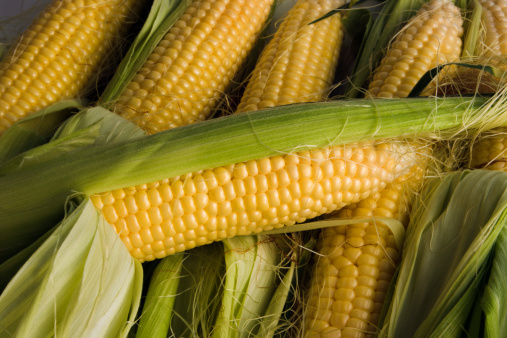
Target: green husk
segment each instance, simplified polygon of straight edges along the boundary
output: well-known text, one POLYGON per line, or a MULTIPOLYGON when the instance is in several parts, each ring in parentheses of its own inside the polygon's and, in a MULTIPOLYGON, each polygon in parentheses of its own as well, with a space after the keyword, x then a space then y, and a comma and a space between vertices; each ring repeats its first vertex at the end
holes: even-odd
POLYGON ((136 337, 156 338, 158 337, 163 338, 167 337, 168 332, 172 317, 172 313, 180 278, 180 274, 183 258, 183 253, 168 256, 161 260, 157 265, 152 275, 146 298, 136 334, 136 337))
POLYGON ((188 250, 184 253, 184 259, 181 271, 181 277, 173 309, 173 316, 169 330, 168 336, 181 337, 210 337, 214 329, 214 325, 221 305, 221 295, 223 292, 223 281, 225 273, 225 265, 223 243, 216 242, 211 244, 188 250))
POLYGON ((464 23, 465 35, 463 39, 463 44, 462 57, 467 58, 467 57, 476 56, 478 51, 476 50, 478 45, 478 39, 482 22, 482 6, 479 1, 475 0, 471 0, 469 3, 469 10, 467 14, 468 19, 464 23))
POLYGON ((289 266, 285 269, 283 277, 275 291, 267 308, 263 317, 259 318, 260 323, 257 334, 254 336, 260 338, 273 337, 280 329, 280 321, 284 312, 284 309, 288 299, 292 286, 292 282, 296 272, 296 261, 292 260, 289 266))
POLYGON ((391 304, 386 318, 382 325, 381 336, 397 337, 404 336, 422 337, 435 336, 458 336, 463 334, 474 303, 479 294, 479 288, 486 273, 486 268, 496 242, 507 221, 507 173, 481 170, 452 173, 443 178, 430 181, 414 205, 405 243, 403 256, 396 281, 396 288, 391 299, 385 300, 391 304))
POLYGON ((119 66, 113 77, 103 92, 99 104, 106 105, 114 101, 123 91, 139 69, 143 64, 166 33, 178 19, 191 2, 190 0, 154 0, 148 16, 142 28, 125 56, 119 66))
POLYGON ((77 112, 86 102, 75 100, 67 100, 58 102, 23 119, 15 123, 0 136, 0 165, 21 153, 30 149, 41 145, 49 141, 61 123, 65 121, 73 112, 77 112))
POLYGON ((480 306, 484 313, 485 319, 485 337, 500 337, 507 334, 507 272, 505 268, 507 261, 507 226, 504 226, 499 235, 494 248, 494 255, 492 263, 491 274, 489 275, 488 282, 484 289, 484 293, 481 299, 480 306))
POLYGON ((142 269, 140 263, 131 257, 112 227, 104 221, 89 200, 84 200, 59 226, 31 257, 10 282, 0 297, 0 335, 21 337, 48 336, 64 336, 125 337, 133 323, 139 304, 141 293, 142 269))

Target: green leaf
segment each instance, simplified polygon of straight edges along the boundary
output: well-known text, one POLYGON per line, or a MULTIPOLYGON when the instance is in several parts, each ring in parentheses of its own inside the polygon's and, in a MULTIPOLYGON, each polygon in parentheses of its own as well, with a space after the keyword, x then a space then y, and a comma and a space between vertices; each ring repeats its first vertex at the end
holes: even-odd
POLYGON ((184 257, 179 286, 173 309, 173 316, 170 328, 169 336, 180 337, 210 337, 214 328, 214 324, 221 306, 221 297, 223 290, 223 286, 222 282, 225 274, 225 266, 223 245, 220 241, 207 245, 188 250, 184 253, 184 257))
POLYGON ((255 334, 259 328, 260 320, 266 316, 266 311, 277 287, 277 278, 281 256, 276 244, 267 236, 240 236, 227 239, 223 241, 225 253, 226 271, 224 289, 220 313, 217 319, 213 337, 249 337, 255 334))

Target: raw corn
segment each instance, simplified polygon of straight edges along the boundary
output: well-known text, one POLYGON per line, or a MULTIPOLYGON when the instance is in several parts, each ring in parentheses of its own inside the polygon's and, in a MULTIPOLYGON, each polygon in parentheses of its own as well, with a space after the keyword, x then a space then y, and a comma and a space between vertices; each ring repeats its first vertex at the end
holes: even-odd
POLYGON ((76 97, 84 94, 96 85, 97 74, 110 67, 111 50, 118 47, 130 26, 135 20, 143 1, 135 0, 76 0, 53 0, 49 6, 40 14, 7 53, 0 64, 0 135, 15 122, 29 114, 44 108, 51 104, 63 99, 76 97))
POLYGON ((304 221, 322 214, 331 212, 348 204, 357 202, 377 192, 412 164, 404 149, 397 145, 383 143, 332 147, 251 161, 197 172, 140 186, 120 189, 91 196, 95 206, 114 227, 133 257, 142 261, 151 260, 229 237, 260 232, 304 221))
MULTIPOLYGON (((401 251, 389 227, 380 221, 368 222, 323 228, 316 248, 319 255, 311 281, 304 322, 305 337, 373 337, 378 330, 376 326, 379 320, 388 288, 401 257, 401 251)), ((422 167, 414 166, 411 172, 398 178, 384 189, 359 202, 345 207, 332 215, 341 218, 366 218, 370 217, 393 218, 401 222, 405 227, 408 223, 408 212, 412 194, 423 173, 422 167)))
POLYGON ((276 32, 273 38, 264 49, 238 106, 237 112, 242 112, 298 102, 306 102, 321 101, 330 90, 338 60, 343 37, 343 31, 340 13, 311 25, 310 23, 332 10, 345 4, 345 0, 299 0, 289 12, 276 32))
POLYGON ((507 128, 497 128, 489 135, 483 138, 474 144, 471 151, 470 168, 480 168, 492 170, 507 171, 507 128))
POLYGON ((137 124, 148 132, 153 133, 204 120, 210 116, 251 49, 268 17, 273 0, 248 1, 244 0, 194 0, 185 12, 164 37, 113 106, 112 111, 137 124))
MULTIPOLYGON (((449 0, 433 0, 423 5, 416 15, 411 19, 395 39, 369 84, 368 95, 375 97, 391 98, 396 97, 407 97, 423 75, 429 70, 440 65, 458 60, 460 56, 462 43, 461 38, 463 31, 463 21, 459 9, 449 0)), ((422 94, 427 95, 434 94, 435 84, 433 80, 425 89, 422 94)), ((442 78, 444 73, 452 72, 454 68, 450 66, 440 72, 438 78, 442 78)))
POLYGON ((482 19, 484 30, 484 35, 480 42, 479 48, 484 50, 484 55, 489 56, 504 56, 507 52, 507 1, 503 0, 480 0, 479 2, 482 7, 482 19))

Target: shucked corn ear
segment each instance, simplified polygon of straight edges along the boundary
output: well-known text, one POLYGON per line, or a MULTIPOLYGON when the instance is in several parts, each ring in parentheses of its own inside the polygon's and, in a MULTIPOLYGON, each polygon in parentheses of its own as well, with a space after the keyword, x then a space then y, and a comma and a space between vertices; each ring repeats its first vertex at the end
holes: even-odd
POLYGON ((242 112, 298 102, 309 102, 322 100, 331 86, 335 72, 343 37, 343 31, 340 14, 335 15, 311 25, 310 23, 332 10, 344 4, 346 0, 299 0, 289 12, 272 39, 264 49, 238 106, 237 112, 242 112))
MULTIPOLYGON (((422 76, 429 70, 439 65, 458 60, 460 56, 462 43, 460 38, 463 33, 463 21, 459 9, 449 0, 432 0, 428 3, 424 4, 418 12, 407 24, 395 39, 370 83, 368 91, 370 96, 387 98, 398 97, 407 97, 422 76)), ((423 94, 433 94, 434 81, 424 89, 423 94)), ((444 71, 453 71, 448 66, 444 71)), ((438 76, 441 78, 443 74, 438 76)))
POLYGON ((43 108, 62 99, 75 97, 83 94, 94 86, 97 74, 108 67, 112 49, 116 48, 124 37, 130 24, 134 22, 138 11, 143 2, 138 0, 91 0, 87 1, 53 0, 49 6, 40 14, 7 53, 0 64, 0 135, 15 122, 27 115, 43 108))
POLYGON ((490 135, 486 136, 474 144, 471 151, 470 167, 475 168, 482 168, 492 170, 507 171, 507 128, 498 128, 490 135))
POLYGON ((91 197, 95 206, 114 227, 133 256, 141 261, 154 259, 233 236, 255 233, 300 222, 340 208, 348 204, 357 202, 382 189, 403 171, 409 161, 404 161, 403 149, 391 144, 367 144, 363 145, 338 146, 245 162, 197 172, 144 185, 97 194, 91 197))
MULTIPOLYGON (((304 321, 305 337, 361 337, 372 336, 378 331, 376 327, 384 304, 385 297, 396 267, 401 257, 401 251, 389 227, 379 221, 369 222, 323 228, 316 246, 319 255, 311 281, 310 289, 304 321)), ((333 214, 340 218, 366 218, 370 217, 398 219, 405 227, 408 223, 408 212, 412 194, 423 175, 423 162, 413 167, 409 173, 399 177, 384 189, 357 203, 349 205, 333 214)))
POLYGON ((491 56, 495 55, 500 56, 507 54, 507 2, 504 0, 480 0, 479 2, 482 7, 482 19, 484 30, 483 37, 480 41, 481 46, 478 47, 484 50, 484 55, 491 56))
POLYGON ((195 0, 164 37, 124 91, 112 108, 114 112, 134 122, 150 133, 154 133, 203 120, 210 116, 232 79, 251 49, 269 14, 273 0, 246 1, 242 0, 195 0))

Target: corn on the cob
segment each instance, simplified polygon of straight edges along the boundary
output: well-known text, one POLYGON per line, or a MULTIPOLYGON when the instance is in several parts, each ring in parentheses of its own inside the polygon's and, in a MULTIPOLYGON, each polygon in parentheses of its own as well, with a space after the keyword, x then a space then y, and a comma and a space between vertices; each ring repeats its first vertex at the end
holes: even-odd
POLYGON ((273 0, 246 1, 242 0, 195 0, 169 31, 152 53, 114 105, 112 110, 137 124, 150 133, 154 133, 203 120, 210 115, 253 45, 268 16, 273 0))
POLYGON ((492 170, 507 171, 507 128, 495 128, 495 133, 488 137, 485 137, 474 144, 472 148, 470 166, 473 168, 482 168, 492 170))
MULTIPOLYGON (((407 97, 411 91, 422 76, 429 70, 440 65, 458 60, 460 56, 462 43, 461 38, 463 31, 460 10, 449 0, 433 0, 425 4, 409 22, 396 38, 374 75, 368 90, 370 96, 377 97, 407 97)), ((423 94, 432 94, 435 85, 434 81, 424 89, 423 94)), ((453 68, 448 67, 444 70, 451 73, 453 68)), ((442 78, 444 74, 440 74, 437 78, 442 78)))
POLYGON ((340 14, 334 15, 326 19, 310 25, 311 22, 319 18, 331 10, 344 4, 346 0, 299 0, 289 12, 274 36, 263 51, 238 107, 237 112, 251 111, 263 108, 299 102, 309 102, 322 100, 330 88, 335 72, 343 37, 343 32, 340 14))
POLYGON ((97 209, 101 211, 107 221, 112 224, 132 255, 139 260, 151 260, 232 236, 250 234, 300 222, 337 209, 365 198, 380 190, 409 165, 406 154, 399 153, 405 151, 391 144, 338 146, 317 150, 255 160, 193 173, 144 185, 93 195, 92 200, 97 209))
POLYGON ((92 0, 86 1, 54 0, 38 17, 8 52, 0 64, 0 135, 18 120, 59 100, 81 95, 94 86, 96 77, 108 64, 112 49, 123 39, 129 24, 135 21, 136 14, 143 2, 138 0, 92 0))
MULTIPOLYGON (((388 227, 381 222, 377 221, 326 228, 322 229, 317 249, 320 256, 315 267, 315 271, 311 281, 311 285, 304 322, 305 336, 310 337, 362 337, 374 335, 388 288, 401 255, 401 251, 388 227)), ((355 204, 350 205, 336 213, 339 218, 378 217, 395 218, 407 224, 406 214, 408 207, 407 199, 409 191, 405 181, 414 177, 405 176, 374 195, 355 204)))
POLYGON ((482 7, 482 19, 484 30, 484 35, 480 44, 479 48, 484 50, 484 55, 491 56, 502 56, 507 54, 507 2, 504 0, 480 0, 479 2, 482 7))

